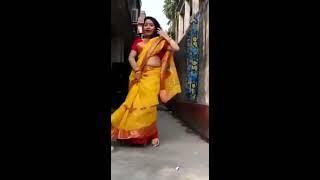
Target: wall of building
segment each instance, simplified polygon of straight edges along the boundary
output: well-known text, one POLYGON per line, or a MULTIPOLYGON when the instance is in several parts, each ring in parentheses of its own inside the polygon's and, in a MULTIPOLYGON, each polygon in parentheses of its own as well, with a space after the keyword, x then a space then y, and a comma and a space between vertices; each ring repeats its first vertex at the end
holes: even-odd
POLYGON ((107 59, 111 64, 111 77, 113 86, 110 87, 112 95, 112 101, 111 105, 116 108, 123 102, 127 94, 127 81, 130 67, 127 59, 129 54, 131 45, 136 35, 134 32, 135 27, 132 22, 131 18, 132 8, 136 8, 140 10, 141 3, 136 3, 141 1, 139 0, 111 0, 111 35, 110 39, 111 49, 111 57, 107 59))
POLYGON ((145 11, 141 11, 138 19, 138 33, 140 36, 143 32, 144 19, 146 16, 146 15, 145 11))
POLYGON ((137 27, 137 24, 134 25, 132 21, 132 9, 137 9, 140 13, 141 4, 141 0, 119 0, 115 1, 111 1, 111 13, 112 17, 111 22, 111 58, 111 62, 120 62, 127 63, 127 58, 129 54, 131 45, 134 40, 136 36, 135 32, 137 27))
POLYGON ((175 54, 175 58, 177 69, 179 76, 182 90, 181 94, 177 95, 171 108, 173 109, 174 114, 183 120, 192 128, 200 133, 204 137, 209 138, 209 62, 209 16, 209 7, 207 2, 205 6, 202 0, 200 5, 198 0, 189 0, 191 6, 188 6, 187 1, 179 2, 180 8, 180 12, 184 13, 181 15, 177 15, 178 19, 178 23, 176 23, 176 34, 178 34, 177 39, 181 50, 175 54), (183 28, 187 27, 187 29, 183 28))
POLYGON ((186 2, 185 0, 184 11, 185 11, 184 18, 184 31, 185 33, 188 28, 190 24, 190 5, 187 0, 186 2))
POLYGON ((111 60, 112 64, 114 62, 124 62, 124 43, 123 38, 119 37, 115 37, 110 41, 112 41, 111 44, 112 42, 111 49, 111 60))
POLYGON ((180 51, 176 53, 177 67, 180 77, 180 81, 182 86, 183 92, 177 99, 201 104, 205 105, 209 105, 209 40, 209 9, 208 2, 199 4, 199 0, 190 0, 188 4, 187 1, 179 3, 183 6, 179 8, 184 10, 184 16, 178 15, 180 18, 175 29, 180 32, 176 32, 178 35, 177 39, 180 47, 180 51), (182 27, 188 27, 184 32, 182 27), (192 9, 192 15, 190 18, 190 11, 192 9), (189 3, 192 5, 190 9, 189 3))
POLYGON ((186 89, 188 88, 187 79, 188 74, 187 67, 187 36, 184 36, 181 41, 180 39, 179 45, 180 49, 175 55, 175 62, 177 70, 177 72, 179 76, 180 83, 182 91, 181 93, 176 96, 176 99, 179 101, 188 101, 187 93, 186 89))
POLYGON ((201 61, 199 61, 199 70, 200 68, 199 75, 198 93, 197 102, 205 105, 209 105, 209 9, 208 4, 202 4, 200 11, 199 24, 200 24, 199 31, 199 43, 200 57, 201 61))

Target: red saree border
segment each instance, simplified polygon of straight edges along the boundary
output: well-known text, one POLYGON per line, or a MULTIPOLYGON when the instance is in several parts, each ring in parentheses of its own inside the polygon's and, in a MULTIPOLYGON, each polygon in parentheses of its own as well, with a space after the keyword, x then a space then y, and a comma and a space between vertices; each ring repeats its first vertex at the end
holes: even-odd
POLYGON ((155 122, 150 125, 150 126, 143 128, 135 130, 127 130, 119 129, 115 127, 112 126, 111 129, 111 138, 114 139, 134 139, 132 138, 138 139, 142 139, 147 138, 152 136, 158 132, 157 129, 156 122, 155 122))
POLYGON ((145 106, 137 108, 131 108, 126 105, 123 105, 124 108, 130 112, 137 110, 145 110, 149 108, 153 108, 157 107, 158 104, 154 104, 156 105, 146 106, 145 106))

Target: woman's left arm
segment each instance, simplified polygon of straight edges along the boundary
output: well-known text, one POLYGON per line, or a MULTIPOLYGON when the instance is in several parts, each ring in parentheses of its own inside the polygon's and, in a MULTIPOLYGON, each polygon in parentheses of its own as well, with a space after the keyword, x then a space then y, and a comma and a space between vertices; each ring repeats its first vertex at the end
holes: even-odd
POLYGON ((167 33, 162 30, 163 29, 158 28, 158 34, 165 39, 166 39, 166 40, 170 45, 170 49, 174 51, 179 51, 179 49, 180 49, 178 44, 171 38, 169 37, 167 33))

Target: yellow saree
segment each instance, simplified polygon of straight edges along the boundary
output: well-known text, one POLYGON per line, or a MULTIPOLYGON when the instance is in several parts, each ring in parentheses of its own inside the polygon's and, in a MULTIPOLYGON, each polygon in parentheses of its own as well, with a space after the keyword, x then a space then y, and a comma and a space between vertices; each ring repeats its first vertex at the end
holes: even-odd
POLYGON ((138 57, 137 63, 142 71, 142 75, 140 81, 135 80, 135 73, 133 70, 129 77, 129 92, 124 102, 111 116, 111 135, 112 139, 128 140, 126 139, 139 140, 143 143, 158 136, 158 133, 156 125, 158 99, 159 95, 162 102, 167 102, 178 93, 182 92, 181 91, 180 85, 175 66, 172 52, 167 50, 162 59, 161 60, 161 67, 155 67, 145 66, 149 58, 159 53, 167 42, 162 37, 156 37, 149 40, 149 41, 143 48, 138 57))

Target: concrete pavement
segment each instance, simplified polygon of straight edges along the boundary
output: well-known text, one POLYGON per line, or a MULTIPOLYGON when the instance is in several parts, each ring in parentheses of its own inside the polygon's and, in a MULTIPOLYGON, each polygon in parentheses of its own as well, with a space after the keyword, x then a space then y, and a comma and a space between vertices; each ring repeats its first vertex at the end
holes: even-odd
POLYGON ((209 144, 203 140, 196 134, 194 134, 177 119, 172 116, 168 111, 158 111, 158 124, 160 140, 160 146, 155 148, 150 145, 143 147, 139 147, 115 145, 111 155, 111 179, 114 180, 193 180, 209 180, 209 144))

